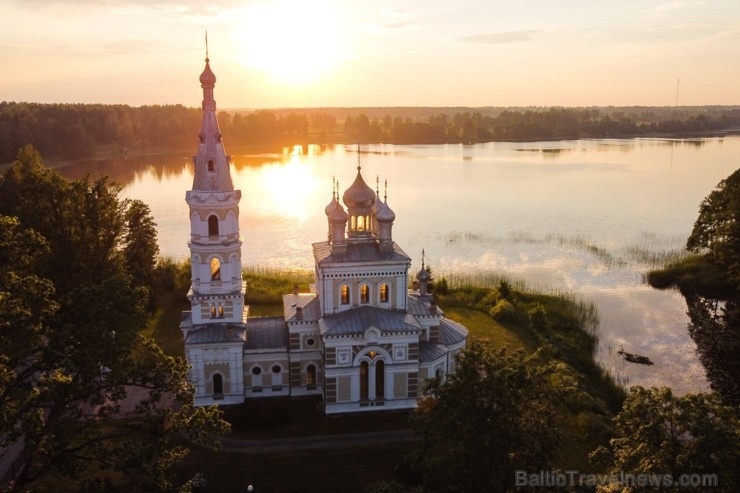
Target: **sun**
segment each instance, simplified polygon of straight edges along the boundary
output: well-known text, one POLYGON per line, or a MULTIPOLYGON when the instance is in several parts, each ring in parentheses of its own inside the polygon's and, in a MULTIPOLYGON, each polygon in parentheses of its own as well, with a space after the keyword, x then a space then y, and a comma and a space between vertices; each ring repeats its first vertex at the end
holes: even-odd
POLYGON ((319 2, 302 0, 279 0, 274 2, 253 4, 245 9, 243 18, 234 33, 242 53, 239 57, 245 66, 261 71, 274 81, 289 85, 304 85, 329 75, 345 57, 342 51, 342 25, 331 10, 319 2))

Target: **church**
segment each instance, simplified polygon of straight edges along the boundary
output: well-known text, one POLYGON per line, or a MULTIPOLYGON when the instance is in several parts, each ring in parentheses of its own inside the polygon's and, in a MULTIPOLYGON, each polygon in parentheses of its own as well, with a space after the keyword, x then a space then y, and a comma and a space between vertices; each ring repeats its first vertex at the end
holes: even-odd
POLYGON ((386 199, 366 184, 359 163, 353 184, 341 194, 336 183, 324 212, 327 218, 328 238, 312 245, 315 281, 309 293, 295 291, 283 295, 283 316, 251 318, 244 302, 247 287, 242 275, 239 217, 240 190, 235 190, 230 174, 230 159, 225 150, 216 116, 214 93, 216 79, 207 59, 200 81, 203 92, 202 117, 192 190, 186 192, 190 223, 189 247, 193 281, 188 296, 192 308, 182 314, 181 325, 196 405, 239 404, 255 398, 321 396, 326 414, 415 408, 426 379, 441 378, 455 370, 455 356, 466 345, 468 329, 445 317, 428 292, 429 275, 423 264, 415 279, 410 278, 411 259, 391 238, 395 216, 386 199))

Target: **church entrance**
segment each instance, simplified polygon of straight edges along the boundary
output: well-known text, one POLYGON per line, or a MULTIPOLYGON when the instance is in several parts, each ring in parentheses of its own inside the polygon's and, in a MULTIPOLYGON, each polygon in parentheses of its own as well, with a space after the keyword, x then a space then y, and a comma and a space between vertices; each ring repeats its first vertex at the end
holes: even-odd
POLYGON ((360 402, 381 400, 385 400, 385 364, 383 360, 378 360, 373 362, 363 361, 360 364, 360 402))

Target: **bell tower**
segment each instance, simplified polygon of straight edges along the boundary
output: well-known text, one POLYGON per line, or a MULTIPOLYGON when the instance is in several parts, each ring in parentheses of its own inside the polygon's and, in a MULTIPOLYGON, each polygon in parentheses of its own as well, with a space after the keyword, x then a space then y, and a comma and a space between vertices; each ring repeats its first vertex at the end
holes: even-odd
POLYGON ((214 89, 216 78, 209 65, 209 59, 206 52, 205 67, 199 79, 203 90, 202 117, 197 155, 193 159, 195 168, 192 190, 186 192, 186 201, 189 207, 190 223, 190 238, 189 245, 192 273, 192 284, 188 295, 191 305, 193 330, 202 324, 227 323, 245 323, 246 311, 244 304, 245 284, 242 278, 241 249, 242 243, 239 232, 239 206, 241 191, 234 189, 229 170, 230 157, 226 155, 216 116, 216 103, 214 99, 214 89))

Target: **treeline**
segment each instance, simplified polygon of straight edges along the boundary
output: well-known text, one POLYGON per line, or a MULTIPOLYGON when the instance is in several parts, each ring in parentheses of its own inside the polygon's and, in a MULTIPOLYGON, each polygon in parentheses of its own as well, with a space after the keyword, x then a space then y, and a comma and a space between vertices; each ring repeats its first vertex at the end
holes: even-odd
POLYGON ((635 119, 622 111, 604 115, 600 109, 584 109, 555 108, 546 110, 504 111, 496 116, 485 116, 479 112, 457 113, 453 116, 441 114, 430 117, 425 121, 415 120, 408 118, 386 116, 381 119, 370 120, 366 115, 348 116, 344 123, 344 133, 351 141, 374 142, 390 142, 399 144, 466 143, 511 140, 538 140, 625 137, 652 135, 673 135, 700 134, 740 128, 740 109, 734 108, 711 116, 707 114, 692 114, 683 118, 658 119, 646 120, 635 119))
MULTIPOLYGON (((697 135, 740 128, 740 107, 635 108, 561 108, 516 110, 487 108, 465 111, 430 113, 433 109, 408 108, 409 116, 400 116, 402 108, 388 108, 384 116, 378 116, 383 108, 357 108, 357 113, 349 114, 347 109, 334 108, 289 110, 220 111, 218 117, 223 135, 230 146, 350 142, 411 144, 472 143, 499 140, 538 140, 621 137, 648 135, 697 135)), ((23 146, 31 144, 49 159, 79 159, 103 152, 119 154, 144 151, 191 150, 196 143, 202 114, 201 109, 176 105, 132 107, 125 105, 79 104, 49 104, 2 102, 0 106, 0 162, 11 162, 23 146)))
MULTIPOLYGON (((30 144, 46 157, 53 159, 75 159, 89 157, 95 153, 105 151, 120 154, 139 151, 192 150, 196 144, 203 110, 176 105, 131 107, 126 105, 80 104, 49 104, 2 102, 0 106, 0 162, 12 162, 22 147, 30 144)), ((308 115, 295 113, 277 116, 274 112, 263 110, 249 113, 237 113, 219 112, 218 117, 224 138, 232 145, 305 143, 309 141, 309 134, 327 134, 337 127, 336 119, 328 114, 308 115)))

